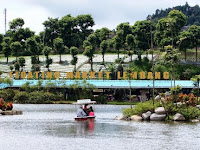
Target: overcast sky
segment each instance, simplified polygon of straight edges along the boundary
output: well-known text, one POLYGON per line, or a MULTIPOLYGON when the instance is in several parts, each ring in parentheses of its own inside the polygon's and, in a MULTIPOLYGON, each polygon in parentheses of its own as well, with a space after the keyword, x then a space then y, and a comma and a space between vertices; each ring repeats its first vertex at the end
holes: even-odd
MULTIPOLYGON (((8 28, 8 22, 16 18, 20 17, 24 19, 25 23, 25 27, 30 27, 30 29, 38 33, 44 29, 42 23, 49 17, 55 18, 58 17, 60 18, 70 13, 72 16, 76 16, 80 14, 90 14, 93 16, 95 23, 94 29, 105 27, 107 27, 110 29, 114 29, 120 23, 124 22, 128 22, 133 25, 135 21, 140 20, 144 20, 148 14, 154 13, 156 9, 164 9, 175 6, 180 5, 184 5, 186 1, 184 0, 0 0, 0 33, 4 33, 5 29, 4 24, 4 9, 7 8, 7 30, 8 28)), ((192 6, 197 4, 200 5, 200 0, 187 0, 188 4, 192 6)))

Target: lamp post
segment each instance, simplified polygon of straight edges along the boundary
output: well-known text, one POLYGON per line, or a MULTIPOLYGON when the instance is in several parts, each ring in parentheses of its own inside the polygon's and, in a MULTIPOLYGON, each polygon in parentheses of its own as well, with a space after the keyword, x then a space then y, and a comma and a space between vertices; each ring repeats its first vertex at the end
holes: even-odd
POLYGON ((197 90, 198 90, 197 93, 197 104, 200 102, 198 101, 199 95, 199 76, 197 79, 197 87, 198 85, 197 90))
MULTIPOLYGON (((155 83, 155 77, 154 64, 153 50, 153 37, 152 28, 152 24, 150 24, 150 28, 151 42, 151 46, 152 60, 152 65, 153 79, 153 83, 152 96, 153 106, 154 104, 154 97, 155 83)), ((149 15, 148 20, 150 20, 150 23, 152 23, 152 17, 153 16, 149 15)))

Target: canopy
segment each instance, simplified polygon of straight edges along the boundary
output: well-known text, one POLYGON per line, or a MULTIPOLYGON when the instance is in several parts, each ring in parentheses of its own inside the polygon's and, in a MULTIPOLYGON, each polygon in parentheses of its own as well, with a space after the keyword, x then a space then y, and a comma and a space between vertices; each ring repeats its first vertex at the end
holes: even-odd
POLYGON ((76 100, 78 101, 72 104, 78 105, 91 104, 93 104, 97 102, 95 101, 91 101, 91 99, 83 99, 79 100, 76 100))

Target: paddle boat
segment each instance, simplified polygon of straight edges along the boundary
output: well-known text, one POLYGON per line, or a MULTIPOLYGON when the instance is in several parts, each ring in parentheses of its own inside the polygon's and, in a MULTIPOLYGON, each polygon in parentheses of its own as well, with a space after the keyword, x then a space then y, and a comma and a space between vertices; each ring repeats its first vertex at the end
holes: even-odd
MULTIPOLYGON (((97 102, 95 101, 91 101, 91 99, 79 99, 81 100, 76 100, 78 101, 72 104, 76 105, 80 105, 83 106, 87 104, 90 105, 88 104, 92 105, 90 104, 94 104, 97 102)), ((75 117, 74 119, 77 121, 94 120, 95 120, 95 116, 85 116, 83 117, 75 117)))

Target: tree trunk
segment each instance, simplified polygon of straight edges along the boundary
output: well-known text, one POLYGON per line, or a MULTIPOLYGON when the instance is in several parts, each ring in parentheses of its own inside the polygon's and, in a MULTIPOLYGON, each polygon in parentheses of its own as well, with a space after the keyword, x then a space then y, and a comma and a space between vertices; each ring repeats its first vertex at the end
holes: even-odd
POLYGON ((103 66, 104 64, 104 53, 103 55, 103 66))
POLYGON ((61 62, 61 53, 60 55, 60 64, 61 62))
POLYGON ((8 56, 7 58, 7 65, 8 63, 8 56))
POLYGON ((76 63, 74 66, 74 70, 76 73, 76 63))
POLYGON ((118 60, 119 58, 119 48, 118 50, 118 60))
POLYGON ((93 71, 93 59, 91 57, 90 61, 91 65, 91 71, 93 71))
POLYGON ((155 82, 155 75, 154 68, 154 64, 153 51, 152 52, 152 64, 153 78, 153 85, 152 96, 153 106, 155 102, 154 101, 154 96, 155 82))
POLYGON ((142 57, 141 59, 141 54, 140 55, 139 53, 138 58, 141 63, 142 57))
POLYGON ((186 54, 186 50, 185 53, 185 63, 186 61, 186 56, 187 58, 186 54))
POLYGON ((196 44, 196 65, 197 63, 197 59, 198 55, 197 52, 198 46, 196 44))

